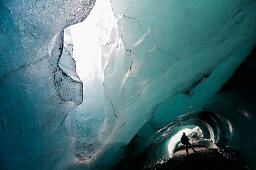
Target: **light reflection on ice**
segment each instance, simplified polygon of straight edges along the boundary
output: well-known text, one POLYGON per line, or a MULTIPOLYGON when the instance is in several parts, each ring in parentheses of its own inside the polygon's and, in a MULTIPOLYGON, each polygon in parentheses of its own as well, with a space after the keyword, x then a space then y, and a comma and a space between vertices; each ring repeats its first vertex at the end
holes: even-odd
POLYGON ((96 3, 93 9, 86 20, 78 24, 71 26, 70 28, 74 46, 74 58, 76 61, 77 72, 82 81, 86 81, 88 79, 98 76, 102 77, 103 74, 101 56, 102 52, 102 48, 101 48, 103 44, 107 44, 111 39, 111 35, 109 34, 109 30, 112 30, 113 27, 117 27, 117 22, 112 10, 110 2, 107 0, 100 0, 96 2, 96 3))

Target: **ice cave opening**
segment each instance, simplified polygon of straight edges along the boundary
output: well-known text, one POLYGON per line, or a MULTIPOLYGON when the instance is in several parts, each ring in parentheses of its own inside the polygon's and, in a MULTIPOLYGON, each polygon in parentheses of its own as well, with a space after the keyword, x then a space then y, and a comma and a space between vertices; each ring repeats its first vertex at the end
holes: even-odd
POLYGON ((76 158, 86 164, 91 163, 99 153, 99 151, 103 142, 99 139, 101 131, 103 127, 105 118, 104 107, 105 102, 104 79, 104 71, 109 63, 109 56, 114 47, 122 44, 121 38, 112 40, 117 37, 117 32, 112 31, 117 29, 117 20, 112 10, 111 4, 109 0, 96 1, 96 2, 92 10, 86 19, 82 22, 71 26, 65 29, 64 40, 64 44, 70 44, 73 48, 73 58, 76 64, 76 72, 83 83, 83 102, 70 112, 65 121, 65 127, 68 134, 76 138, 76 153, 75 151, 76 158), (103 48, 112 41, 113 45, 110 49, 103 48))
POLYGON ((71 26, 65 29, 70 31, 70 38, 72 38, 73 46, 73 57, 76 61, 76 71, 80 78, 84 83, 95 77, 100 77, 101 79, 103 75, 102 70, 101 54, 102 52, 101 44, 105 44, 108 40, 110 35, 108 35, 104 31, 113 27, 113 22, 110 21, 115 19, 113 15, 109 1, 97 1, 94 6, 94 7, 88 16, 87 19, 80 23, 71 26), (104 24, 102 23, 106 21, 105 28, 99 24, 104 24))
POLYGON ((203 137, 202 132, 202 130, 198 127, 197 126, 192 129, 188 128, 185 128, 179 131, 169 139, 168 144, 168 151, 171 158, 177 146, 180 142, 181 137, 184 132, 187 136, 191 136, 195 134, 199 135, 199 136, 203 137))

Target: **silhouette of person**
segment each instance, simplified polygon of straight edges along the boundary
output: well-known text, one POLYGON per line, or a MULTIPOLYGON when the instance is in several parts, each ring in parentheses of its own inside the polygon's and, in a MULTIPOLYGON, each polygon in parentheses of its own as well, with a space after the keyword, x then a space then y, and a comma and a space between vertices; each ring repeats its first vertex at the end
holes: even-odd
POLYGON ((188 137, 186 136, 184 132, 183 133, 183 134, 181 138, 181 143, 185 145, 186 145, 186 152, 188 156, 188 147, 190 146, 194 152, 196 152, 194 148, 189 141, 188 137))

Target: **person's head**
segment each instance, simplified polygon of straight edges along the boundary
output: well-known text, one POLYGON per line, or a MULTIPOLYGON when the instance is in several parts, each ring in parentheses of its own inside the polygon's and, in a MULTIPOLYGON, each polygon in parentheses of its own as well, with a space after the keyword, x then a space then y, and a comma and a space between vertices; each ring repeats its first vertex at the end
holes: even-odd
POLYGON ((183 132, 183 135, 185 135, 185 132, 183 132))

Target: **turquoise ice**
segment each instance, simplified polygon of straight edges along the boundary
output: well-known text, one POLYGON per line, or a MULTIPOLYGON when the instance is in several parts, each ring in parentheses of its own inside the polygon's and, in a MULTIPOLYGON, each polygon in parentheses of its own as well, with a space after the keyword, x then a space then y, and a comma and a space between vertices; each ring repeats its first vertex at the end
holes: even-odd
MULTIPOLYGON (((112 169, 125 154, 131 144, 135 144, 135 150, 129 152, 135 157, 145 151, 160 154, 149 159, 151 164, 165 160, 168 155, 167 142, 180 130, 187 128, 192 129, 199 125, 205 137, 215 142, 225 144, 237 150, 242 143, 238 136, 243 130, 234 131, 235 127, 244 126, 237 121, 241 118, 235 114, 249 115, 238 106, 231 113, 224 112, 221 105, 230 100, 218 93, 240 65, 251 52, 256 43, 256 1, 252 0, 208 0, 204 1, 192 0, 164 0, 160 1, 146 0, 137 1, 131 0, 97 0, 96 5, 94 0, 81 0, 67 1, 57 0, 33 1, 3 0, 0 4, 0 137, 0 167, 8 169, 112 169), (90 10, 92 15, 101 2, 109 13, 101 16, 95 22, 98 39, 95 43, 99 49, 95 55, 97 61, 91 73, 85 76, 79 71, 83 66, 73 50, 72 29, 67 27, 90 19, 90 10), (225 130, 227 141, 223 141, 223 136, 219 135, 216 130, 204 125, 195 119, 203 120, 202 110, 220 114, 223 125, 218 129, 225 130)), ((244 147, 245 152, 251 152, 251 147, 244 147)), ((249 153, 249 157, 254 157, 256 153, 249 153)), ((232 104, 224 106, 231 109, 232 104)), ((250 119, 254 125, 254 119, 250 119)))

